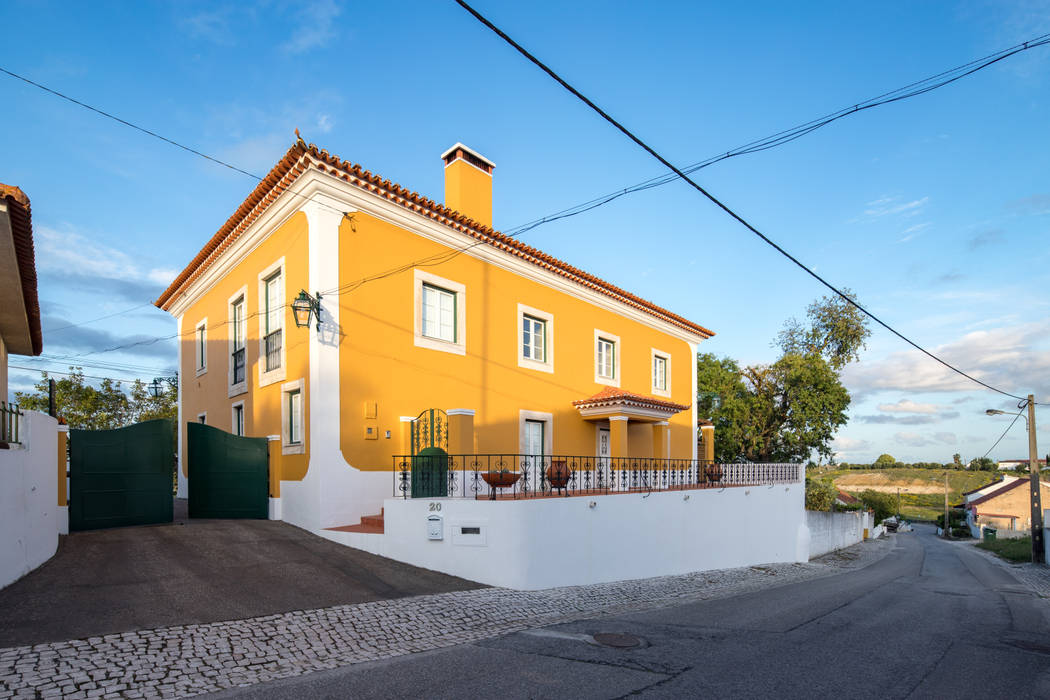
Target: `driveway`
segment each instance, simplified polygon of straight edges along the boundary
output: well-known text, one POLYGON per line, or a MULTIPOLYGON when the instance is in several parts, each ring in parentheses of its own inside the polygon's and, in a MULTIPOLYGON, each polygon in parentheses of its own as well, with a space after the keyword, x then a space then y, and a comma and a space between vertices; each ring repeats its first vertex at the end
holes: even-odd
POLYGON ((57 554, 41 567, 0 592, 0 648, 65 640, 164 626, 221 621, 344 604, 479 588, 481 584, 404 564, 339 545, 282 522, 255 520, 186 520, 185 501, 176 500, 176 523, 74 533, 61 538, 57 554))

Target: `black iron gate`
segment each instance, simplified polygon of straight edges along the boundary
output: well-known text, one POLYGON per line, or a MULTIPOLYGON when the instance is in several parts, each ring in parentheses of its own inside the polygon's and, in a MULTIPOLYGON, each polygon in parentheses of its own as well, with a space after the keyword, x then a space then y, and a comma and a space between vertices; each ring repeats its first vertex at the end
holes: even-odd
POLYGON ((69 524, 71 532, 110 527, 173 522, 173 479, 175 463, 174 426, 168 419, 157 419, 114 430, 91 431, 74 429, 70 431, 70 479, 69 524))
POLYGON ((269 512, 269 479, 267 439, 237 436, 207 425, 192 422, 187 425, 188 485, 189 494, 188 513, 191 518, 248 518, 267 519, 269 512))

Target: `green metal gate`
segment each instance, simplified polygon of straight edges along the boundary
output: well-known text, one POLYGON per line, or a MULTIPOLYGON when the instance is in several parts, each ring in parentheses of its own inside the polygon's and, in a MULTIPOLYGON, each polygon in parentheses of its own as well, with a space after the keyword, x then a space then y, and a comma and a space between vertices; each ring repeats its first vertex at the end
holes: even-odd
POLYGON ((75 429, 70 431, 70 491, 69 510, 70 530, 76 531, 112 527, 173 522, 173 477, 175 465, 174 426, 168 419, 157 419, 114 430, 92 431, 75 429))
POLYGON ((269 480, 267 439, 237 436, 207 425, 190 422, 187 427, 188 481, 188 513, 191 518, 247 518, 266 519, 269 514, 269 480))

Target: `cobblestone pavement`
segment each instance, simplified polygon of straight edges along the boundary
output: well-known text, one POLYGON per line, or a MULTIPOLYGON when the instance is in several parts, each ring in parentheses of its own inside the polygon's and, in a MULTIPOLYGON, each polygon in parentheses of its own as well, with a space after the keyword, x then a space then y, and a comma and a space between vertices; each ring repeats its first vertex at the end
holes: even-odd
POLYGON ((890 551, 893 539, 870 541, 806 564, 773 564, 649 579, 527 592, 490 588, 340 606, 216 623, 166 627, 56 643, 0 649, 0 698, 159 698, 184 697, 358 663, 462 644, 529 628, 733 595, 825 576, 868 565, 890 551))

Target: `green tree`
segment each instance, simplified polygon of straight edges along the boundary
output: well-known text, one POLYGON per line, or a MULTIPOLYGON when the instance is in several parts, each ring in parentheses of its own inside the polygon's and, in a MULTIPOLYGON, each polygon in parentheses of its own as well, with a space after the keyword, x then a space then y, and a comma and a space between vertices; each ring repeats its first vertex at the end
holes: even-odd
POLYGON ((969 464, 969 468, 972 470, 993 471, 993 472, 998 470, 998 466, 995 461, 987 457, 974 458, 969 464))
POLYGON ((896 513, 897 503, 895 495, 870 490, 866 490, 857 495, 858 497, 865 506, 874 511, 875 522, 880 523, 885 519, 896 513))
POLYGON ((847 422, 846 410, 850 400, 835 371, 819 356, 788 353, 772 364, 740 368, 734 360, 703 353, 697 357, 698 385, 700 389, 699 408, 702 415, 709 415, 715 426, 715 459, 726 462, 742 458, 752 461, 806 461, 814 451, 824 458, 831 458, 830 442, 836 429, 847 422), (717 409, 712 394, 716 394, 721 401, 717 409))
MULTIPOLYGON (((789 319, 777 336, 777 344, 785 354, 816 355, 822 357, 836 373, 849 363, 858 359, 860 351, 866 347, 866 341, 871 332, 867 324, 867 317, 856 307, 838 295, 822 298, 810 304, 807 310, 808 326, 793 318, 789 319)), ((855 302, 857 297, 850 289, 843 289, 845 295, 855 302)))
POLYGON ((963 464, 961 456, 958 452, 953 455, 953 463, 956 469, 961 468, 963 464))
MULTIPOLYGON (((120 382, 103 378, 97 387, 86 383, 82 368, 71 366, 69 376, 56 381, 56 408, 58 416, 64 419, 70 427, 75 429, 98 430, 111 429, 155 418, 169 418, 174 421, 177 415, 176 393, 174 388, 168 388, 158 399, 150 396, 144 383, 135 379, 128 394, 120 388, 120 382)), ((35 384, 33 392, 16 392, 16 401, 22 408, 48 412, 49 374, 42 371, 40 380, 35 384)))
POLYGON ((888 454, 881 454, 875 461, 873 465, 876 468, 883 469, 895 467, 897 462, 895 458, 888 454))

